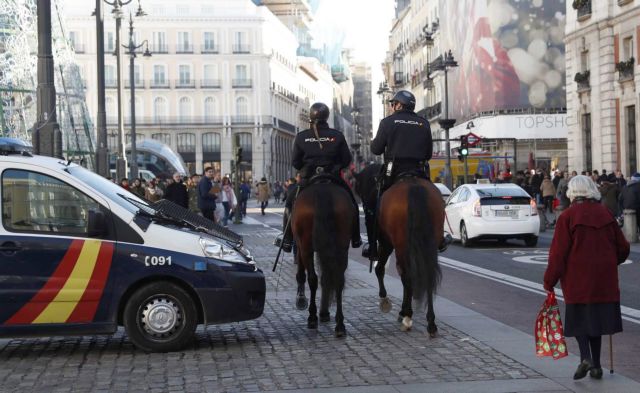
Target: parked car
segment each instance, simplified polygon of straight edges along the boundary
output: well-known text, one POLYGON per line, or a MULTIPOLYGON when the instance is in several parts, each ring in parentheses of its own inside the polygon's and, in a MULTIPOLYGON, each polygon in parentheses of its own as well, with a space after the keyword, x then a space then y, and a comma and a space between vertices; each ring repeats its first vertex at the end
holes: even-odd
POLYGON ((446 202, 445 210, 447 218, 445 225, 445 231, 461 242, 464 247, 471 245, 474 240, 487 239, 496 239, 504 241, 508 239, 523 239, 526 245, 532 247, 537 245, 540 223, 536 203, 522 188, 514 184, 467 184, 459 187, 452 193, 446 202))
POLYGON ((445 184, 441 183, 435 183, 433 184, 437 187, 441 194, 444 202, 445 201, 446 203, 446 201, 449 197, 451 195, 451 191, 445 184))
POLYGON ((141 350, 162 352, 182 349, 193 339, 197 324, 215 324, 255 319, 263 314, 266 287, 264 275, 243 245, 242 237, 208 220, 166 200, 150 204, 100 176, 76 164, 56 158, 33 155, 17 146, 3 145, 0 140, 0 187, 2 216, 0 222, 0 337, 97 334, 112 334, 123 324, 129 339, 141 350))

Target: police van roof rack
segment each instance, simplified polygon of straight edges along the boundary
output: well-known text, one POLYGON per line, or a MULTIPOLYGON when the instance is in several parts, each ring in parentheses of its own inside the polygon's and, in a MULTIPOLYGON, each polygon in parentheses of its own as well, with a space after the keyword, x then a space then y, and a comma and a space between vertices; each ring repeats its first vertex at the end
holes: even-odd
POLYGON ((0 137, 0 155, 6 155, 4 156, 15 154, 32 157, 32 146, 26 142, 22 140, 16 138, 6 137, 0 137))

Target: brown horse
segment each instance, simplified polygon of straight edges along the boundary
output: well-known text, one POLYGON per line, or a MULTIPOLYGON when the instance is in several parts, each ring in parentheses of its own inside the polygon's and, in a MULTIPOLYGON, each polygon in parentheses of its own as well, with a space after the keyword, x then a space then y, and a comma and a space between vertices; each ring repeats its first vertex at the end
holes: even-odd
POLYGON ((308 328, 317 329, 318 319, 316 305, 316 293, 319 284, 313 259, 320 264, 322 293, 320 311, 320 322, 330 321, 329 305, 334 296, 336 301, 335 332, 336 337, 343 337, 346 332, 342 307, 342 295, 345 281, 344 277, 348 261, 348 255, 355 212, 350 197, 345 189, 327 180, 307 186, 299 194, 295 202, 292 215, 292 232, 298 249, 296 257, 298 269, 296 277, 298 285, 296 304, 299 309, 309 308, 308 328), (310 291, 310 304, 308 304, 304 293, 307 274, 310 291))
POLYGON ((357 188, 365 205, 365 210, 370 209, 377 211, 378 232, 374 235, 379 239, 378 250, 379 259, 375 269, 379 284, 380 307, 383 312, 390 312, 391 306, 384 283, 385 266, 390 255, 395 249, 396 265, 404 289, 402 306, 398 317, 402 324, 402 330, 409 330, 412 326, 412 298, 418 300, 422 305, 427 299, 427 330, 432 338, 436 335, 437 329, 433 307, 433 297, 441 279, 441 272, 438 262, 438 245, 442 243, 444 234, 444 204, 440 193, 431 181, 415 177, 402 177, 382 195, 377 209, 371 205, 371 177, 377 173, 377 168, 362 171, 357 177, 358 184, 363 185, 357 188))

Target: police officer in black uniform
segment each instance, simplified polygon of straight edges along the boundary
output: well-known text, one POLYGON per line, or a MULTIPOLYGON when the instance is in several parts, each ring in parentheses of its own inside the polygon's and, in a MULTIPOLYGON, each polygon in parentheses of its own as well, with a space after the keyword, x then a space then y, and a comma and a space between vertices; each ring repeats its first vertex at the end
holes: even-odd
MULTIPOLYGON (((415 97, 410 91, 402 90, 397 92, 389 102, 395 112, 381 121, 376 136, 372 141, 370 147, 372 153, 376 155, 384 154, 383 177, 381 194, 392 185, 399 174, 410 172, 419 177, 429 179, 429 169, 428 160, 432 159, 433 143, 429 122, 414 112, 416 102, 415 97)), ((370 250, 369 244, 364 245, 362 255, 368 258, 372 252, 376 252, 373 238, 370 250)), ((374 222, 373 217, 365 222, 374 222)))
MULTIPOLYGON (((329 108, 323 103, 314 103, 310 109, 310 118, 311 128, 298 133, 294 142, 292 161, 292 166, 301 172, 300 191, 314 175, 322 173, 332 175, 337 179, 336 183, 345 188, 351 197, 356 211, 356 218, 352 236, 352 247, 357 248, 362 245, 360 234, 358 205, 349 186, 340 178, 340 171, 351 163, 352 157, 343 133, 335 129, 330 128, 327 122, 330 112, 329 108)), ((295 198, 295 194, 289 193, 285 205, 285 212, 283 226, 285 230, 282 240, 282 250, 290 253, 292 246, 292 233, 289 218, 295 198)), ((280 240, 276 239, 275 245, 279 245, 280 240)))

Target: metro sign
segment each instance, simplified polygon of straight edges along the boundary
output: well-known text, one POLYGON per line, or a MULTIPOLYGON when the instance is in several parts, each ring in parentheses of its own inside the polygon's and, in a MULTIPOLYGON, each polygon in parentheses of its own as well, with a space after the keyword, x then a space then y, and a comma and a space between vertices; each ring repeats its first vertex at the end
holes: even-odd
POLYGON ((466 136, 467 142, 469 147, 473 147, 480 143, 480 142, 482 138, 475 134, 470 132, 466 136))

